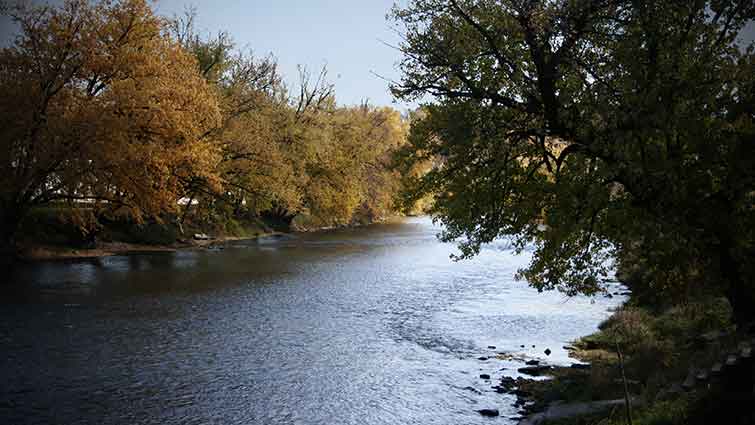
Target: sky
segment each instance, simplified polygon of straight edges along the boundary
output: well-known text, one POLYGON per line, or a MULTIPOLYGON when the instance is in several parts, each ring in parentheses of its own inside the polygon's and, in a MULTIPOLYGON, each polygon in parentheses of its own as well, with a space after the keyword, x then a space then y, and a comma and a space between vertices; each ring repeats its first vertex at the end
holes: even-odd
MULTIPOLYGON (((388 90, 389 80, 397 80, 400 75, 396 66, 401 57, 399 51, 385 44, 398 45, 399 37, 386 17, 395 0, 157 0, 152 5, 157 14, 169 17, 182 14, 190 5, 197 9, 197 29, 203 34, 217 34, 220 30, 231 34, 238 48, 251 49, 256 56, 275 55, 279 69, 289 87, 296 87, 299 79, 298 65, 306 66, 314 75, 326 64, 329 81, 335 84, 336 97, 339 104, 358 104, 365 100, 375 105, 391 105, 405 111, 415 105, 395 102, 388 90)), ((7 18, 0 16, 0 44, 7 46, 14 35, 7 18)), ((59 0, 33 2, 56 4, 59 0)), ((405 4, 406 0, 398 0, 399 4, 405 4)))
MULTIPOLYGON (((335 85, 337 101, 342 104, 358 104, 365 99, 376 105, 389 105, 394 101, 388 90, 389 83, 376 75, 395 80, 400 76, 395 64, 401 59, 400 52, 385 44, 398 45, 399 38, 385 17, 394 4, 394 0, 227 0, 218 1, 196 0, 158 0, 155 5, 156 13, 167 16, 181 14, 189 5, 197 8, 197 28, 206 34, 225 30, 234 38, 238 47, 250 49, 257 55, 262 56, 272 53, 277 59, 281 73, 290 86, 295 86, 298 81, 298 65, 305 65, 315 74, 326 64, 329 78, 335 85)), ((405 105, 395 104, 402 109, 405 105)))
MULTIPOLYGON (((159 0, 154 3, 156 13, 169 17, 182 14, 190 5, 197 8, 197 30, 208 35, 224 30, 231 35, 239 48, 250 49, 258 56, 275 55, 280 71, 289 87, 296 87, 298 80, 298 65, 304 65, 315 75, 325 64, 328 69, 329 81, 335 84, 337 101, 341 104, 358 104, 365 100, 375 105, 392 105, 402 110, 414 108, 413 104, 395 103, 388 90, 389 80, 397 80, 401 77, 396 65, 402 55, 393 47, 399 43, 400 38, 386 17, 394 3, 405 4, 405 0, 159 0)), ((0 40, 2 45, 8 45, 12 32, 7 20, 0 17, 0 40)), ((741 34, 746 41, 755 39, 755 24, 750 24, 741 34)), ((47 0, 53 4, 62 0, 47 0)))

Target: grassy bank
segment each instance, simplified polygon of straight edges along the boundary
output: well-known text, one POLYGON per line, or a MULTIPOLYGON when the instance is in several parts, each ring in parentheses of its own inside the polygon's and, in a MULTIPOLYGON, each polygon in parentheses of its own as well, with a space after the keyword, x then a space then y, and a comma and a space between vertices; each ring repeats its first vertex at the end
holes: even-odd
POLYGON ((519 380, 518 390, 530 413, 548 411, 549 416, 559 416, 559 408, 553 405, 589 407, 598 411, 576 415, 565 414, 560 418, 543 419, 544 414, 530 417, 530 423, 569 425, 585 425, 590 424, 615 425, 629 423, 623 401, 627 394, 630 398, 632 424, 653 425, 703 424, 726 418, 725 423, 755 423, 753 415, 752 359, 741 356, 754 341, 746 329, 738 329, 732 322, 732 309, 724 297, 704 297, 675 306, 661 306, 657 303, 648 303, 640 289, 626 304, 600 325, 598 332, 575 341, 572 351, 573 358, 589 363, 590 367, 554 368, 551 380, 539 381, 519 380), (727 366, 726 362, 733 354, 737 361, 727 366), (615 400, 616 404, 606 407, 605 400, 615 400))
POLYGON ((134 252, 155 252, 206 247, 233 240, 253 239, 280 233, 314 231, 339 227, 360 226, 382 221, 384 217, 376 217, 370 214, 356 214, 348 225, 335 226, 331 223, 302 214, 296 216, 292 221, 266 216, 237 215, 233 217, 199 215, 175 216, 167 215, 159 220, 149 219, 139 223, 129 218, 101 215, 94 220, 88 208, 72 208, 66 205, 54 206, 33 209, 22 225, 18 244, 20 257, 27 260, 44 259, 64 259, 97 257, 134 252))
POLYGON ((200 248, 231 240, 250 239, 290 230, 286 222, 258 217, 241 217, 206 220, 191 218, 182 221, 180 217, 167 216, 159 220, 152 219, 139 223, 127 218, 107 216, 98 217, 95 222, 85 208, 51 207, 34 209, 22 224, 21 237, 18 242, 20 257, 26 259, 44 259, 97 257, 132 252, 169 251, 190 248, 200 248))

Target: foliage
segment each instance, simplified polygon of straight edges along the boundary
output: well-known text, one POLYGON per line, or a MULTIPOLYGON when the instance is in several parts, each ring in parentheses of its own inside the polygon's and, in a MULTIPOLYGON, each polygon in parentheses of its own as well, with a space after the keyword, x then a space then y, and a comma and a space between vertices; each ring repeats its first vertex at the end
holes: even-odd
MULTIPOLYGON (((680 393, 674 389, 694 370, 708 370, 715 362, 720 362, 733 347, 737 347, 742 335, 733 332, 731 307, 725 298, 703 298, 670 308, 656 314, 635 305, 634 295, 628 306, 618 310, 600 326, 600 331, 577 341, 574 357, 591 362, 592 367, 581 375, 570 368, 557 369, 553 382, 535 382, 530 385, 538 397, 553 391, 552 399, 581 400, 623 398, 621 377, 616 352, 617 345, 621 349, 629 390, 638 400, 633 406, 633 423, 664 424, 705 423, 725 412, 730 415, 748 413, 749 408, 737 413, 738 406, 723 408, 721 402, 730 398, 731 393, 722 393, 713 380, 713 386, 705 390, 680 393)), ((565 424, 592 423, 610 424, 625 422, 623 407, 608 413, 604 412, 552 422, 565 424)))
POLYGON ((305 165, 309 179, 305 202, 309 214, 326 219, 332 225, 349 224, 357 212, 368 219, 382 218, 393 210, 393 194, 398 190, 399 178, 398 173, 390 169, 391 154, 403 141, 405 127, 399 113, 388 108, 375 108, 364 105, 360 107, 340 108, 319 117, 320 122, 315 134, 308 134, 312 139, 307 140, 311 160, 305 165))
POLYGON ((741 316, 747 316, 754 299, 752 266, 754 217, 755 157, 752 147, 755 56, 751 45, 745 49, 735 41, 741 27, 753 16, 755 5, 748 1, 720 2, 553 1, 415 0, 393 10, 393 19, 403 26, 403 80, 392 89, 397 97, 410 100, 431 97, 434 102, 423 107, 423 118, 413 121, 403 166, 431 162, 435 165, 427 174, 408 180, 408 192, 414 200, 431 193, 436 201, 432 211, 445 225, 444 240, 459 240, 463 258, 477 253, 480 245, 502 236, 511 236, 519 250, 531 244, 536 248, 530 266, 519 274, 539 289, 560 289, 570 294, 600 292, 610 259, 630 256, 647 270, 656 293, 682 300, 693 286, 707 285, 727 294, 741 316))
POLYGON ((630 352, 636 351, 639 346, 648 341, 654 341, 656 337, 652 328, 653 318, 643 310, 634 308, 624 308, 613 314, 610 318, 600 325, 602 333, 609 343, 619 344, 622 350, 630 352))
MULTIPOLYGON (((660 314, 652 314, 647 310, 640 307, 624 307, 616 312, 600 326, 600 332, 580 339, 576 345, 581 349, 576 353, 579 357, 593 362, 591 386, 597 385, 600 393, 600 381, 593 378, 601 371, 609 371, 617 361, 615 356, 597 356, 601 353, 616 353, 617 345, 624 357, 626 373, 629 379, 637 382, 637 389, 646 400, 654 400, 672 384, 682 382, 688 374, 691 367, 709 368, 714 363, 720 361, 728 346, 737 338, 733 332, 731 307, 725 298, 694 301, 670 308, 660 314)), ((608 382, 613 383, 614 375, 608 382)))
POLYGON ((689 342, 701 335, 711 332, 726 332, 731 330, 732 318, 732 311, 731 306, 725 298, 716 298, 708 301, 694 301, 670 308, 659 317, 655 326, 662 338, 670 338, 679 341, 689 342))
POLYGON ((154 215, 174 208, 182 177, 192 174, 203 175, 212 180, 211 170, 217 160, 216 151, 200 137, 220 120, 217 103, 205 81, 194 72, 195 60, 163 33, 161 23, 144 0, 129 0, 92 4, 86 1, 68 0, 61 8, 19 6, 9 11, 24 31, 15 44, 0 51, 0 90, 3 94, 0 105, 2 156, 0 171, 5 177, 0 192, 4 239, 12 237, 20 220, 32 207, 63 199, 86 201, 96 208, 124 208, 138 220, 145 214, 154 215))
POLYGON ((188 194, 190 198, 201 197, 217 211, 225 210, 224 214, 238 214, 242 209, 255 214, 275 215, 289 219, 301 214, 296 223, 308 222, 305 228, 349 224, 359 216, 369 221, 385 216, 393 211, 392 199, 399 186, 398 174, 390 169, 392 152, 403 142, 406 129, 400 114, 389 108, 375 108, 365 104, 358 107, 337 107, 334 96, 334 86, 328 82, 326 68, 314 76, 305 68, 300 68, 298 92, 291 94, 283 84, 272 56, 257 59, 250 53, 233 53, 233 40, 225 33, 205 39, 198 36, 194 28, 194 14, 189 10, 185 15, 172 21, 171 28, 181 42, 197 56, 200 70, 215 87, 221 100, 223 123, 211 136, 223 154, 217 170, 223 181, 222 194, 205 188, 201 179, 195 179, 188 194))
POLYGON ((236 50, 231 36, 224 32, 205 37, 196 32, 194 11, 169 20, 156 16, 146 0, 66 0, 59 6, 2 5, 1 10, 19 24, 21 32, 13 44, 0 52, 0 171, 5 177, 0 184, 0 218, 3 249, 13 245, 21 222, 33 210, 55 203, 71 209, 69 224, 86 240, 95 241, 105 219, 159 224, 167 219, 182 232, 196 222, 216 225, 264 215, 288 221, 300 213, 315 217, 320 225, 349 224, 357 219, 371 221, 393 212, 393 198, 400 185, 399 174, 389 168, 393 152, 403 143, 406 130, 403 118, 393 109, 368 106, 339 107, 324 69, 315 79, 303 68, 298 91, 291 93, 283 83, 274 56, 256 57, 250 52, 236 50))

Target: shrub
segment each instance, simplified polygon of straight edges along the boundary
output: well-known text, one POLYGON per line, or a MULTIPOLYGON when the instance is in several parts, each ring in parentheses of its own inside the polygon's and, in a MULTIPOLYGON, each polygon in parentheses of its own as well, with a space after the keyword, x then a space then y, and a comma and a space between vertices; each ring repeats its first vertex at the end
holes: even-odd
POLYGON ((680 343, 684 343, 704 333, 712 331, 728 330, 732 324, 732 307, 724 297, 709 300, 686 303, 667 310, 658 320, 656 327, 663 337, 673 339, 680 343))
POLYGON ((629 307, 619 310, 599 326, 602 331, 606 342, 618 343, 626 352, 632 352, 636 348, 648 341, 656 338, 653 328, 654 322, 654 318, 642 309, 629 307))

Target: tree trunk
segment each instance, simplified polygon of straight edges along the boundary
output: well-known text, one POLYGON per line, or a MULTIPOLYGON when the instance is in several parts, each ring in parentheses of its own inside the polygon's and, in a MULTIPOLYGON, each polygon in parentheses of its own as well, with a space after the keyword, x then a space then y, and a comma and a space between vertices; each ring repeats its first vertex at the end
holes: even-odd
POLYGON ((631 398, 629 392, 625 371, 623 354, 622 353, 618 342, 615 342, 616 350, 619 361, 620 371, 623 384, 624 397, 625 401, 625 410, 627 422, 628 425, 633 425, 631 406, 631 398))

